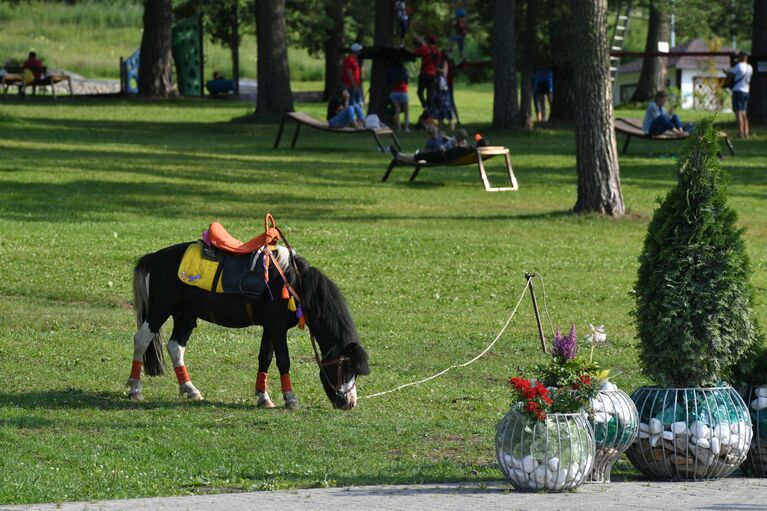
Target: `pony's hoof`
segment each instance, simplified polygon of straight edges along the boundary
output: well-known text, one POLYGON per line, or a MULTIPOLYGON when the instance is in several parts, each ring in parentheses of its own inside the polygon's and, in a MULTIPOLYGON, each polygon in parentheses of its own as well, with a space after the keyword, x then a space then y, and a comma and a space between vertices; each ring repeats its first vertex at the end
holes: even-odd
POLYGON ((300 405, 298 400, 292 392, 287 392, 283 394, 285 404, 285 408, 289 410, 295 410, 299 409, 300 405))
POLYGON ((181 396, 185 396, 189 399, 195 401, 201 401, 205 399, 198 389, 191 384, 191 382, 188 382, 179 386, 179 393, 181 396))
POLYGON ((264 409, 272 409, 276 407, 270 398, 267 392, 256 392, 257 402, 257 408, 264 409))
POLYGON ((199 392, 192 394, 188 395, 188 399, 195 401, 202 401, 204 400, 204 396, 200 393, 199 392))

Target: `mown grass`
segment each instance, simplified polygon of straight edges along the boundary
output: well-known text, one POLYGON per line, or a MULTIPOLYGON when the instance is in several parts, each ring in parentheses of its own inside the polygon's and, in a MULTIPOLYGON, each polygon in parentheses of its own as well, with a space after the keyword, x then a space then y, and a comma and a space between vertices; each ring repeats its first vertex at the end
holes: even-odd
MULTIPOLYGON (((361 400, 358 408, 347 413, 332 410, 321 389, 306 333, 290 333, 294 386, 303 406, 298 412, 255 410, 253 394, 260 329, 229 330, 202 322, 191 339, 186 359, 192 379, 208 399, 200 404, 180 399, 173 375, 145 380, 145 403, 129 403, 125 387, 132 350, 131 269, 140 254, 195 237, 214 219, 243 239, 259 232, 264 212, 271 211, 297 250, 336 281, 345 294, 371 361, 372 375, 359 381, 362 396, 421 378, 473 357, 497 335, 524 287, 523 271, 540 271, 546 280, 547 304, 555 324, 576 323, 582 334, 588 322, 606 324, 609 344, 597 354, 603 366, 613 368, 620 386, 629 391, 648 381, 640 374, 630 292, 647 223, 658 198, 674 184, 674 153, 683 146, 635 142, 621 162, 623 193, 630 213, 622 219, 570 214, 576 191, 573 131, 566 126, 508 133, 486 130, 492 98, 486 86, 457 91, 463 120, 496 143, 509 146, 521 190, 511 193, 484 193, 474 168, 426 169, 412 185, 398 168, 388 183, 379 182, 389 160, 365 137, 339 137, 304 129, 295 151, 271 149, 277 124, 229 122, 247 114, 253 106, 243 102, 188 100, 134 102, 125 100, 10 98, 0 105, 0 376, 0 503, 21 503, 313 486, 501 479, 494 460, 494 426, 511 404, 507 378, 541 361, 532 309, 527 299, 506 334, 483 360, 428 383, 379 398, 361 400)), ((758 317, 767 320, 767 226, 764 135, 736 143, 738 155, 722 162, 731 174, 730 201, 740 215, 755 273, 758 317)), ((406 148, 415 149, 424 141, 420 132, 401 137, 406 148)), ((299 108, 321 115, 323 104, 299 104, 299 108)), ((729 116, 719 117, 720 126, 734 132, 729 116)), ((497 180, 500 168, 490 165, 497 180)))

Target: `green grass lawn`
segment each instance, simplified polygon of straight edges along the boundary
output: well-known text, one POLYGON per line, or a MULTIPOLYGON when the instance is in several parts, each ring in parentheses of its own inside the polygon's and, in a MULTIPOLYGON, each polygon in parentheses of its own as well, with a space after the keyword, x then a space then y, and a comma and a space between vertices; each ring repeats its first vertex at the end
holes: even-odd
MULTIPOLYGON (((138 256, 178 242, 196 239, 211 221, 220 220, 236 237, 247 238, 260 232, 264 212, 271 211, 297 250, 325 272, 343 289, 370 357, 372 374, 359 382, 362 396, 421 378, 473 357, 497 335, 523 289, 525 270, 544 274, 548 306, 556 326, 575 322, 582 336, 588 323, 605 323, 609 344, 597 354, 603 366, 613 368, 617 384, 629 391, 648 382, 639 371, 631 292, 645 230, 658 198, 674 184, 674 157, 683 145, 632 142, 630 154, 620 159, 623 191, 629 214, 622 220, 570 213, 576 197, 574 134, 568 126, 510 133, 486 130, 492 98, 486 85, 457 92, 464 121, 495 143, 509 146, 520 189, 510 193, 485 193, 474 168, 425 169, 412 185, 404 169, 396 169, 387 184, 379 182, 389 160, 367 137, 339 137, 304 129, 296 150, 272 150, 276 124, 229 122, 250 112, 253 105, 244 102, 188 100, 160 101, 31 98, 0 102, 0 427, 0 504, 336 485, 501 479, 494 460, 494 426, 511 404, 507 378, 542 361, 531 305, 527 299, 505 335, 484 359, 421 386, 361 402, 351 413, 333 410, 322 392, 307 333, 290 332, 294 387, 303 407, 297 412, 255 410, 254 391, 260 329, 229 330, 201 322, 185 356, 192 379, 208 399, 200 403, 179 399, 174 376, 144 379, 144 403, 129 403, 126 392, 135 324, 131 307, 131 271, 138 256)), ((730 201, 740 215, 755 273, 758 317, 767 324, 767 200, 765 135, 758 127, 759 137, 736 143, 737 155, 722 162, 731 175, 730 201)), ((402 137, 406 149, 420 147, 425 137, 419 132, 402 137)), ((301 104, 296 107, 322 115, 323 104, 301 104)), ((721 127, 733 134, 731 116, 721 115, 721 127)), ((273 366, 271 384, 279 405, 277 370, 273 366)), ((496 180, 501 176, 499 165, 489 165, 496 180)))

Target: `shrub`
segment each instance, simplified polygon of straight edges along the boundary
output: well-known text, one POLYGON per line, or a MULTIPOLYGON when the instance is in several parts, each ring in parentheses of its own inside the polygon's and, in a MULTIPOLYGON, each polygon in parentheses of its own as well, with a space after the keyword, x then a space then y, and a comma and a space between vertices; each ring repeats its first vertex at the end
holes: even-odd
POLYGON ((640 357, 646 375, 663 385, 696 386, 715 384, 731 376, 730 370, 746 355, 758 336, 752 312, 753 292, 749 281, 750 267, 742 237, 742 229, 736 227, 736 213, 727 205, 723 172, 718 161, 718 143, 711 118, 700 122, 678 164, 678 184, 668 194, 655 212, 649 226, 640 260, 638 279, 635 286, 636 304, 635 314, 639 336, 642 342, 640 357))

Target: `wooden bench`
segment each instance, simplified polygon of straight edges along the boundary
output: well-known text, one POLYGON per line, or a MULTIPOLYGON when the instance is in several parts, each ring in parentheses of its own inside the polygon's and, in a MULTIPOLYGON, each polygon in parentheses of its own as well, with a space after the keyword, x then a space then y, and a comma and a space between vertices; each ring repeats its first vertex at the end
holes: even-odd
POLYGON ((348 134, 372 134, 381 151, 386 151, 379 136, 385 135, 389 135, 392 139, 394 145, 398 150, 402 150, 400 144, 394 132, 389 128, 354 128, 350 127, 338 128, 330 127, 327 122, 318 119, 304 112, 286 112, 283 116, 274 146, 275 150, 279 145, 286 120, 290 119, 296 123, 296 129, 290 147, 294 149, 302 124, 316 129, 333 133, 348 134))
POLYGON ((410 182, 414 181, 422 168, 444 166, 463 166, 477 164, 478 168, 485 190, 490 192, 501 191, 514 191, 518 189, 518 184, 512 168, 509 149, 502 146, 486 146, 477 148, 473 151, 456 159, 439 162, 428 162, 424 160, 419 160, 419 154, 411 154, 397 153, 390 163, 382 178, 382 182, 387 181, 394 167, 399 166, 415 167, 409 179, 410 182), (504 187, 491 187, 483 161, 498 155, 503 155, 510 186, 504 187))
MULTIPOLYGON (((626 154, 630 141, 632 137, 656 141, 675 141, 687 139, 690 133, 677 134, 669 130, 660 135, 652 136, 643 132, 642 127, 642 120, 634 118, 617 118, 614 123, 615 131, 626 136, 626 139, 621 154, 626 154)), ((728 136, 725 132, 720 131, 716 135, 725 141, 731 155, 735 156, 734 148, 728 136)))
POLYGON ((9 88, 14 86, 18 88, 20 92, 27 87, 31 86, 33 90, 33 94, 36 94, 37 87, 51 87, 52 97, 56 98, 55 84, 66 81, 69 88, 70 95, 74 95, 70 76, 62 74, 55 74, 47 75, 47 68, 41 68, 42 77, 38 79, 35 79, 30 82, 25 83, 24 77, 21 68, 6 68, 7 73, 0 78, 0 85, 3 91, 3 97, 6 97, 9 88))

